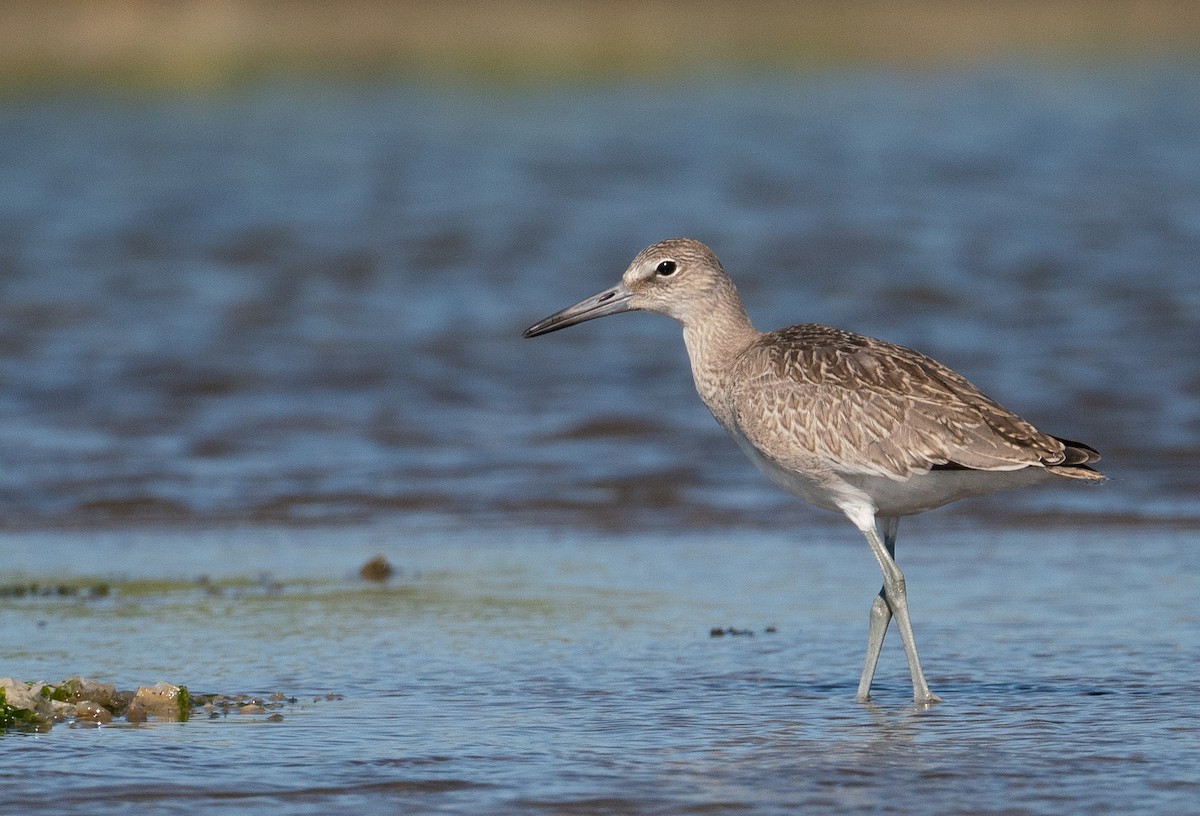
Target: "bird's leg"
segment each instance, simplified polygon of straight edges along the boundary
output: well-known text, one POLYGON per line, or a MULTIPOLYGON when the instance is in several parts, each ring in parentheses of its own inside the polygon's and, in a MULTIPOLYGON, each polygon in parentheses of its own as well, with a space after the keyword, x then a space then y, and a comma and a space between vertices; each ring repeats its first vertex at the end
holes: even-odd
POLYGON ((859 525, 869 544, 883 574, 883 597, 895 618, 909 665, 913 687, 914 701, 918 706, 939 702, 941 698, 933 694, 929 689, 920 665, 908 612, 905 581, 902 573, 881 537, 873 522, 859 525))
MULTIPOLYGON (((868 642, 865 662, 857 692, 857 698, 861 703, 870 700, 870 690, 887 629, 892 618, 892 612, 886 600, 886 586, 883 586, 874 600, 870 609, 868 642)), ((883 540, 887 553, 895 560, 895 543, 899 520, 899 516, 890 516, 882 519, 883 533, 883 540)))

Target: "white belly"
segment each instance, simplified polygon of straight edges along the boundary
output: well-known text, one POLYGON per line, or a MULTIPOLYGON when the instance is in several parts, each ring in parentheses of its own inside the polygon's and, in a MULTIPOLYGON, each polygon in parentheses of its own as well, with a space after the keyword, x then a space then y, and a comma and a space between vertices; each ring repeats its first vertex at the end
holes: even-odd
POLYGON ((843 477, 869 496, 879 515, 894 516, 910 515, 936 508, 960 499, 984 495, 989 493, 1034 485, 1054 477, 1042 467, 1030 466, 1010 471, 951 470, 934 470, 900 481, 878 476, 865 477, 853 475, 843 477))
POLYGON ((786 469, 761 454, 739 431, 731 433, 751 461, 774 482, 792 495, 816 506, 853 515, 868 511, 873 515, 890 516, 912 515, 942 506, 959 499, 983 495, 993 492, 1039 484, 1054 476, 1039 466, 1007 471, 957 470, 933 470, 904 479, 840 472, 834 468, 815 466, 802 472, 786 469))

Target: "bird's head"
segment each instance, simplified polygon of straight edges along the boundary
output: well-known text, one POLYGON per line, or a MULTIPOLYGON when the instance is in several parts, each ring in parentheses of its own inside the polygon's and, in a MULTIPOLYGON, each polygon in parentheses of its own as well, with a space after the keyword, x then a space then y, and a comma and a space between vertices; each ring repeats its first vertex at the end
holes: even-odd
POLYGON ((732 283, 726 275, 714 253, 706 245, 691 239, 671 239, 651 245, 639 252, 616 285, 551 315, 535 324, 524 332, 523 337, 533 337, 597 318, 627 311, 640 310, 663 314, 685 325, 702 317, 717 307, 719 299, 736 294, 732 283))

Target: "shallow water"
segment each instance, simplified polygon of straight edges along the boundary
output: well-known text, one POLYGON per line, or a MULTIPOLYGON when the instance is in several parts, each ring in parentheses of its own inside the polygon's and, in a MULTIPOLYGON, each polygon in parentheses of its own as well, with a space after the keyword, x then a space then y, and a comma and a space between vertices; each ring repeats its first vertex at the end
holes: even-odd
POLYGON ((0 128, 0 583, 108 580, 107 597, 0 597, 0 676, 54 680, 80 674, 129 688, 166 679, 202 692, 295 695, 280 724, 249 716, 0 736, 0 812, 858 813, 1190 812, 1200 800, 1195 549, 1200 510, 1195 464, 1200 453, 1200 87, 1188 64, 1073 71, 1011 68, 920 75, 862 71, 714 79, 683 85, 550 88, 494 93, 421 87, 272 85, 223 96, 138 99, 73 95, 5 103, 0 128), (899 644, 887 643, 874 706, 853 702, 877 570, 854 529, 780 494, 744 461, 694 397, 678 329, 662 318, 632 315, 525 342, 518 335, 533 320, 611 284, 641 245, 677 233, 705 239, 723 257, 759 327, 819 320, 912 345, 952 365, 1042 429, 1100 447, 1109 484, 993 496, 904 523, 898 543, 929 681, 947 702, 913 711, 899 644), (360 583, 356 568, 379 552, 403 570, 386 588, 360 583), (755 632, 712 638, 714 626, 755 632))
MULTIPOLYGON (((900 645, 887 643, 873 705, 853 701, 869 603, 878 584, 877 571, 854 530, 816 525, 797 536, 759 533, 650 537, 497 531, 472 537, 411 534, 399 529, 276 530, 16 535, 3 542, 5 564, 38 553, 86 550, 103 569, 76 563, 67 574, 117 578, 109 598, 0 600, 0 664, 21 677, 60 677, 82 668, 121 687, 184 679, 195 692, 283 693, 297 698, 277 724, 249 715, 137 726, 56 728, 44 735, 12 733, 0 738, 1 813, 189 812, 788 813, 800 811, 929 813, 1189 812, 1200 796, 1196 666, 1200 651, 1196 572, 1162 567, 1188 562, 1195 536, 1156 530, 992 530, 963 558, 967 532, 916 521, 901 548, 929 681, 946 701, 928 710, 913 709, 900 645), (352 576, 357 563, 378 552, 404 571, 386 586, 365 585, 352 576), (189 580, 201 572, 230 587, 217 596, 189 580), (713 626, 751 630, 753 635, 711 637, 713 626), (137 578, 181 578, 149 589, 137 578)), ((54 558, 33 555, 35 570, 54 558)))

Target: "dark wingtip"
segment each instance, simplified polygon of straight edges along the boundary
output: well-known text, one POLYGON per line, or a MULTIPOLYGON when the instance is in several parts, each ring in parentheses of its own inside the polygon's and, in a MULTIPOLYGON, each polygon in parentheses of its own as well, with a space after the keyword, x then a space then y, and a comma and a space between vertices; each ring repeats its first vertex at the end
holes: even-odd
POLYGON ((1053 437, 1064 446, 1065 459, 1060 465, 1071 466, 1084 466, 1099 461, 1101 457, 1099 452, 1093 448, 1085 444, 1057 437, 1053 437))
MULTIPOLYGON (((1047 466, 1056 470, 1060 468, 1068 469, 1062 472, 1068 476, 1070 470, 1093 473, 1100 477, 1099 472, 1088 466, 1100 460, 1101 456, 1095 449, 1085 444, 1057 437, 1052 437, 1064 446, 1064 460, 1047 466)), ((945 463, 933 464, 930 470, 970 470, 974 469, 953 461, 949 461, 945 463)), ((1078 473, 1082 477, 1085 473, 1078 473)))

